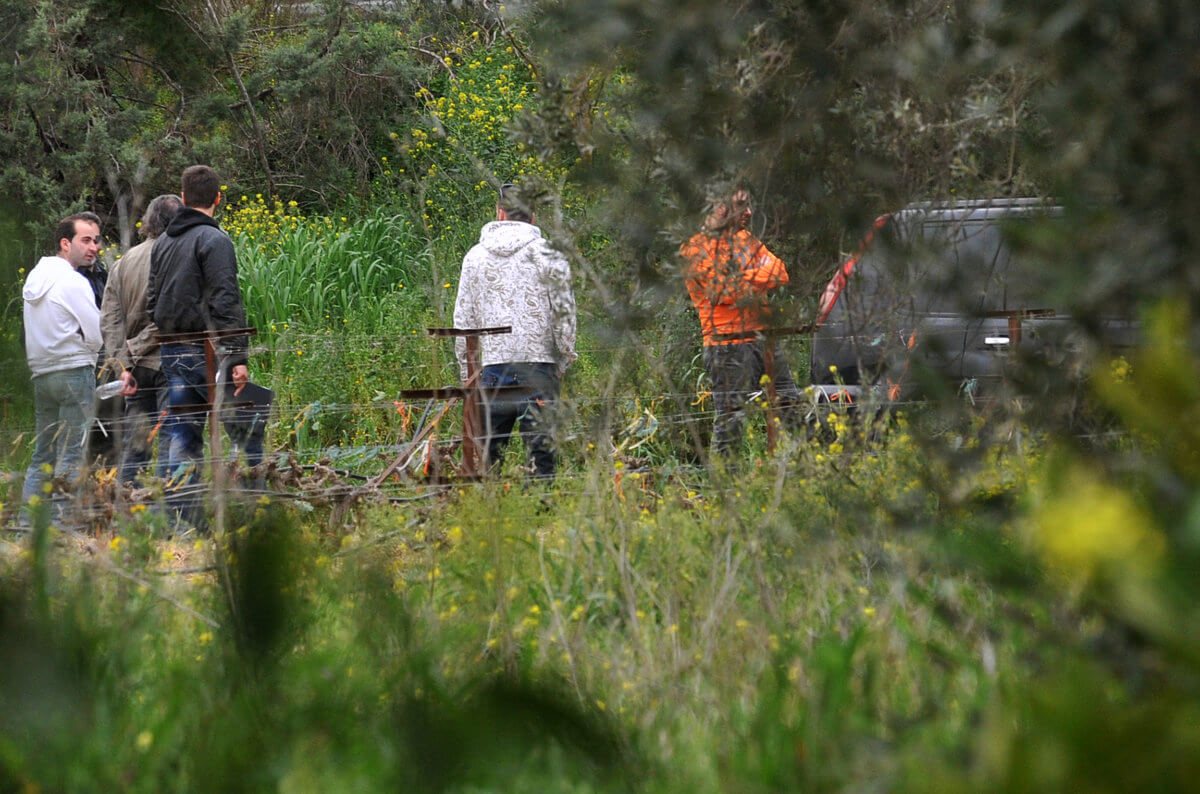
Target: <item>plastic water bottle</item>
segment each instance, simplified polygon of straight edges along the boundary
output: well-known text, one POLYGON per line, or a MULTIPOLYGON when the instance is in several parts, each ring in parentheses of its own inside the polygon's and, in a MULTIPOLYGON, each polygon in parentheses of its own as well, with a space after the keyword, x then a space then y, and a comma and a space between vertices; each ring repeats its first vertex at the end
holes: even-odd
POLYGON ((96 396, 101 400, 106 400, 111 398, 120 393, 124 386, 123 382, 119 379, 107 382, 96 388, 96 396))

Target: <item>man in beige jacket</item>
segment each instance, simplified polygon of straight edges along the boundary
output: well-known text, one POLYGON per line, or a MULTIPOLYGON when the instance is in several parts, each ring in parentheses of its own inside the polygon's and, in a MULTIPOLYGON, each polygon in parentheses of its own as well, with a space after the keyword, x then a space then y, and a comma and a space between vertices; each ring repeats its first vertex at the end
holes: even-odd
MULTIPOLYGON (((145 311, 151 252, 154 242, 183 206, 181 197, 165 193, 152 200, 143 216, 138 233, 145 241, 128 250, 112 269, 105 289, 101 310, 101 327, 110 375, 126 382, 120 471, 121 482, 132 483, 149 462, 152 442, 162 424, 166 407, 166 381, 161 370, 157 330, 145 311)), ((168 470, 165 440, 158 460, 157 473, 162 478, 168 470)))

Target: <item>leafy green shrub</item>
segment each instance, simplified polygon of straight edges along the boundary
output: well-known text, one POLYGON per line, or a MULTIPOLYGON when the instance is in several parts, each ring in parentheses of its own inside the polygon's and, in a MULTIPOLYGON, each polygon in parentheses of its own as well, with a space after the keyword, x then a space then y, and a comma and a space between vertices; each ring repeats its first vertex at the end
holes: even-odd
POLYGON ((463 22, 458 40, 447 44, 443 72, 426 87, 419 88, 415 100, 425 109, 425 121, 403 133, 391 132, 398 159, 394 164, 383 157, 385 169, 377 184, 377 195, 384 203, 416 200, 419 217, 433 239, 449 243, 452 250, 461 248, 460 256, 475 239, 479 225, 493 213, 498 185, 511 181, 557 181, 564 169, 546 164, 511 137, 506 130, 516 116, 536 110, 538 99, 535 67, 521 59, 513 46, 489 31, 471 30, 463 22))

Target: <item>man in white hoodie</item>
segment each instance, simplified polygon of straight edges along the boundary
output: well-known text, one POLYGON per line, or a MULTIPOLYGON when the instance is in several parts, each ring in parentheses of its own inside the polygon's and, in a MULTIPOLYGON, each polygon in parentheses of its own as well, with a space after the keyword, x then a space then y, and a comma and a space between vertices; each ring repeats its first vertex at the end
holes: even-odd
POLYGON ((23 501, 28 503, 32 497, 44 498, 43 487, 50 471, 57 476, 74 476, 80 469, 85 431, 93 416, 96 359, 101 346, 99 311, 90 282, 78 271, 94 264, 100 250, 100 229, 90 213, 68 216, 56 228, 56 254, 42 258, 28 275, 23 290, 23 315, 27 360, 33 376, 36 436, 33 457, 24 482, 23 501))
MULTIPOLYGON (((549 479, 555 475, 556 458, 547 417, 559 395, 561 379, 569 365, 575 360, 576 310, 569 265, 564 255, 552 247, 535 224, 531 201, 515 184, 501 186, 496 221, 484 225, 479 242, 464 257, 454 313, 455 326, 461 329, 512 326, 512 333, 481 337, 482 370, 479 385, 485 389, 503 386, 522 386, 526 390, 517 398, 484 394, 484 424, 489 465, 497 463, 518 421, 534 476, 549 479)), ((456 352, 462 378, 466 380, 465 340, 456 339, 456 352)))

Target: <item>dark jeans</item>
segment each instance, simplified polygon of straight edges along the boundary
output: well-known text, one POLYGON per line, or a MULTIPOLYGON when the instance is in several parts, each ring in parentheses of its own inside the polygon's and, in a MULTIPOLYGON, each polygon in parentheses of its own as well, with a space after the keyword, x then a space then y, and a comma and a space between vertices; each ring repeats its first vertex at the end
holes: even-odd
POLYGON ((553 478, 556 466, 556 456, 553 443, 551 413, 559 395, 560 381, 556 365, 547 363, 509 363, 485 366, 481 372, 480 384, 485 390, 483 396, 483 422, 489 466, 493 466, 499 461, 512 434, 514 426, 518 424, 535 476, 542 478, 553 478), (525 386, 528 391, 517 396, 506 396, 501 393, 489 394, 486 389, 499 386, 525 386))
POLYGON ((132 396, 125 398, 122 440, 121 481, 127 484, 133 483, 139 473, 147 469, 150 462, 154 436, 162 439, 155 474, 158 478, 166 478, 169 472, 168 463, 169 429, 164 433, 155 432, 167 427, 167 412, 168 395, 166 378, 160 370, 137 366, 132 369, 132 374, 137 383, 137 392, 132 396))
POLYGON ((168 463, 170 472, 167 493, 168 504, 186 521, 195 526, 201 526, 203 518, 202 498, 193 486, 200 480, 200 468, 203 457, 203 431, 207 416, 208 391, 205 352, 201 346, 177 344, 164 344, 161 349, 162 373, 167 383, 167 400, 169 412, 165 426, 169 433, 168 463), (177 410, 181 406, 199 406, 194 410, 183 412, 177 410))
MULTIPOLYGON (((88 464, 103 469, 115 467, 120 464, 121 451, 120 440, 120 430, 122 423, 122 398, 118 396, 106 400, 94 399, 94 420, 89 428, 86 449, 86 457, 88 464)), ((109 379, 106 372, 102 381, 98 374, 104 371, 100 366, 94 370, 93 385, 98 386, 109 379)))
POLYGON ((767 373, 763 341, 753 341, 735 344, 704 346, 703 358, 711 383, 716 414, 713 433, 713 444, 718 453, 725 454, 732 452, 741 440, 744 422, 744 410, 747 399, 753 392, 767 388, 761 382, 765 374, 774 379, 777 402, 782 420, 790 429, 797 430, 802 420, 799 408, 803 400, 780 344, 776 343, 774 351, 774 373, 767 373))
POLYGON ((170 433, 169 466, 173 477, 180 477, 182 467, 195 467, 203 455, 203 432, 207 415, 208 391, 205 355, 203 347, 178 344, 165 344, 161 348, 162 372, 167 384, 169 413, 166 425, 170 433), (184 412, 177 410, 183 406, 197 406, 195 410, 184 412))
MULTIPOLYGON (((208 418, 208 380, 204 349, 200 345, 166 344, 162 346, 162 370, 167 386, 167 402, 171 410, 166 425, 170 431, 169 462, 171 487, 168 492, 168 502, 187 520, 196 525, 200 517, 200 500, 191 488, 200 478, 200 466, 204 457, 204 428, 208 418), (178 406, 200 406, 199 410, 181 412, 174 409, 178 406)), ((233 445, 240 450, 247 464, 253 466, 262 461, 265 422, 250 409, 231 409, 223 412, 222 421, 233 445)), ((231 387, 224 396, 225 401, 233 399, 231 387)))

